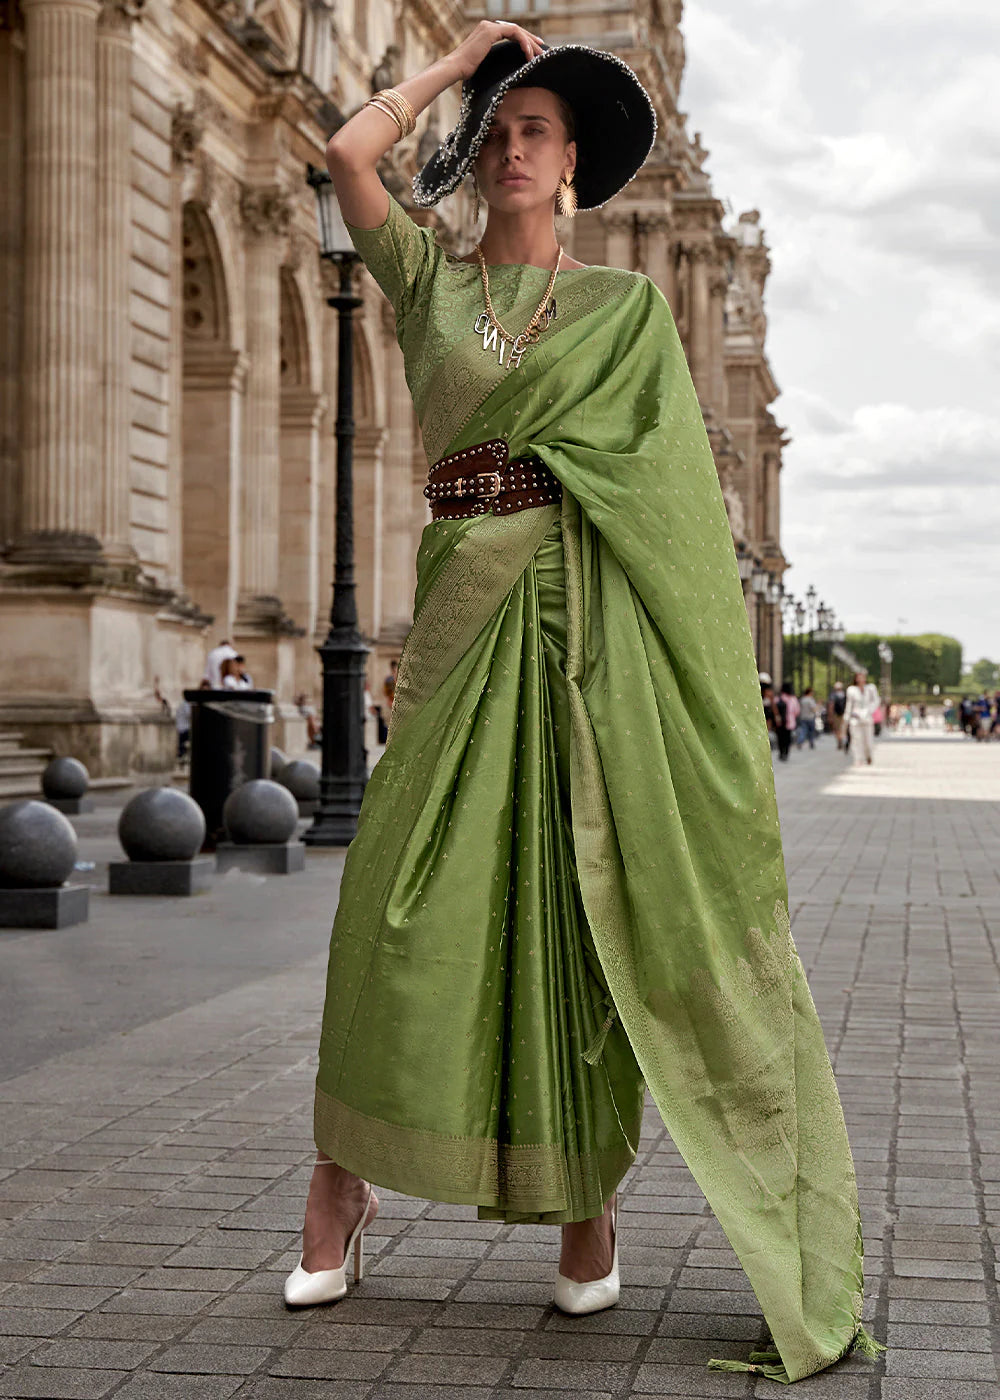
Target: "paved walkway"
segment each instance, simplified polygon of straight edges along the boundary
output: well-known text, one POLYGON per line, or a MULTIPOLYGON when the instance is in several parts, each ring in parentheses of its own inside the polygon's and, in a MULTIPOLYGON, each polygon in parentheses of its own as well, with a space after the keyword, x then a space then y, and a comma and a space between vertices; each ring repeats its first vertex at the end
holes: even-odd
MULTIPOLYGON (((556 1231, 476 1222, 473 1211, 383 1194, 366 1281, 336 1308, 289 1315, 280 1301, 281 1279, 294 1262, 310 1152, 309 1109, 327 932, 341 859, 312 852, 306 874, 286 880, 231 876, 194 901, 114 900, 95 892, 90 924, 61 932, 0 935, 0 1218, 0 1396, 149 1400, 428 1400, 432 1397, 779 1397, 785 1389, 754 1377, 707 1372, 708 1355, 742 1356, 759 1335, 759 1313, 741 1270, 653 1113, 622 1203, 623 1297, 618 1309, 589 1319, 564 1319, 548 1305, 557 1252, 556 1231)), ((1000 1335, 995 1261, 1000 1215, 1000 976, 996 957, 1000 926, 1000 746, 929 735, 883 741, 874 768, 848 772, 828 744, 793 756, 777 775, 793 898, 793 925, 835 1060, 858 1165, 869 1258, 868 1317, 892 1350, 877 1365, 853 1359, 795 1389, 804 1400, 1000 1400, 994 1358, 1000 1335)), ((114 854, 111 806, 79 821, 84 854, 100 862, 114 854)))

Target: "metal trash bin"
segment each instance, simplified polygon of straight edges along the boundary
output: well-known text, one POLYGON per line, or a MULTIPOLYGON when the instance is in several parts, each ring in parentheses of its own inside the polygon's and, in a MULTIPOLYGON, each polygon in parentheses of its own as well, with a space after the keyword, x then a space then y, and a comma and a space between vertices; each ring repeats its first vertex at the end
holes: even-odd
POLYGON ((269 690, 184 690, 184 698, 191 703, 191 739, 189 793, 205 813, 206 835, 203 850, 214 850, 217 840, 224 836, 222 809, 231 792, 249 780, 270 777, 271 726, 274 720, 273 692, 269 690))

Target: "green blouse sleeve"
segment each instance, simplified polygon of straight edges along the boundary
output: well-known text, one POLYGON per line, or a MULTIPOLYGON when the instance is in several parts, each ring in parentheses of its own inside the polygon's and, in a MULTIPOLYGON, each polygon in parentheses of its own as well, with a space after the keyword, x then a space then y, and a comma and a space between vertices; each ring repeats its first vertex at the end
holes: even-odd
POLYGON ((398 321, 404 318, 421 296, 432 276, 441 251, 432 231, 415 223, 392 195, 387 192, 389 201, 388 215, 381 225, 372 229, 359 228, 348 223, 347 228, 357 251, 379 286, 393 306, 398 321))

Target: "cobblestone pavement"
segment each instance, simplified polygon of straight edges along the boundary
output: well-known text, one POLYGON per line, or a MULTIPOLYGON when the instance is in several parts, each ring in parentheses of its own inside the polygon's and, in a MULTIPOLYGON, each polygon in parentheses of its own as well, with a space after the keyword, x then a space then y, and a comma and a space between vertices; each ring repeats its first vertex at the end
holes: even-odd
MULTIPOLYGON (((9 992, 0 1034, 5 1078, 0 1085, 0 1396, 137 1400, 429 1400, 433 1397, 780 1396, 785 1390, 759 1378, 706 1371, 709 1355, 743 1356, 761 1329, 756 1302, 725 1240, 653 1112, 622 1202, 623 1297, 618 1309, 586 1319, 562 1318, 548 1305, 557 1256, 557 1231, 478 1222, 471 1210, 383 1194, 365 1282, 336 1307, 289 1315, 279 1299, 282 1277, 297 1260, 297 1232, 308 1173, 310 1100, 326 938, 340 858, 312 853, 306 874, 284 880, 227 879, 196 901, 93 900, 91 923, 71 930, 0 936, 0 967, 9 992)), ((994 1361, 1000 1331, 995 1264, 1000 1208, 1000 1105, 998 1101, 1000 745, 921 734, 880 743, 874 768, 848 772, 828 741, 780 766, 777 776, 793 898, 793 924, 835 1061, 858 1167, 869 1258, 868 1318, 891 1351, 876 1364, 855 1359, 796 1387, 803 1400, 992 1400, 1000 1395, 994 1361)), ((100 862, 112 854, 113 811, 80 820, 84 851, 100 862)))

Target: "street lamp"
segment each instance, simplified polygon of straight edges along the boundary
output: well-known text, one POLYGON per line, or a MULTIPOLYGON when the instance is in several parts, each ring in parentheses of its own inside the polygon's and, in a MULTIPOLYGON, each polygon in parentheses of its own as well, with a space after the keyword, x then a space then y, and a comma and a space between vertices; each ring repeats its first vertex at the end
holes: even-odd
POLYGON ((330 175, 309 165, 307 180, 316 197, 321 257, 339 267, 339 291, 326 300, 338 312, 338 389, 336 426, 336 462, 335 567, 329 631, 318 651, 323 671, 322 750, 319 803, 312 825, 302 838, 308 846, 341 846, 349 844, 355 834, 367 777, 364 741, 366 661, 370 651, 359 632, 355 587, 353 531, 353 314, 363 301, 353 290, 353 275, 359 259, 343 219, 330 175))
POLYGON ((780 579, 777 575, 770 575, 767 596, 767 600, 770 606, 768 614, 769 668, 773 676, 780 670, 783 680, 783 655, 778 657, 775 621, 776 615, 780 621, 780 606, 783 593, 783 586, 780 579), (778 660, 782 661, 780 668, 775 664, 778 660))
POLYGON ((884 640, 878 644, 877 649, 881 664, 880 687, 884 709, 887 717, 891 699, 891 666, 894 654, 890 645, 884 640))
POLYGON ((814 670, 814 641, 816 614, 815 614, 817 595, 815 587, 811 584, 806 591, 809 639, 809 659, 808 672, 809 686, 813 688, 815 683, 814 670))
POLYGON ((754 565, 750 577, 751 587, 755 597, 755 635, 758 671, 765 670, 762 642, 762 613, 763 599, 769 585, 769 576, 767 570, 762 567, 758 561, 754 561, 754 565))

